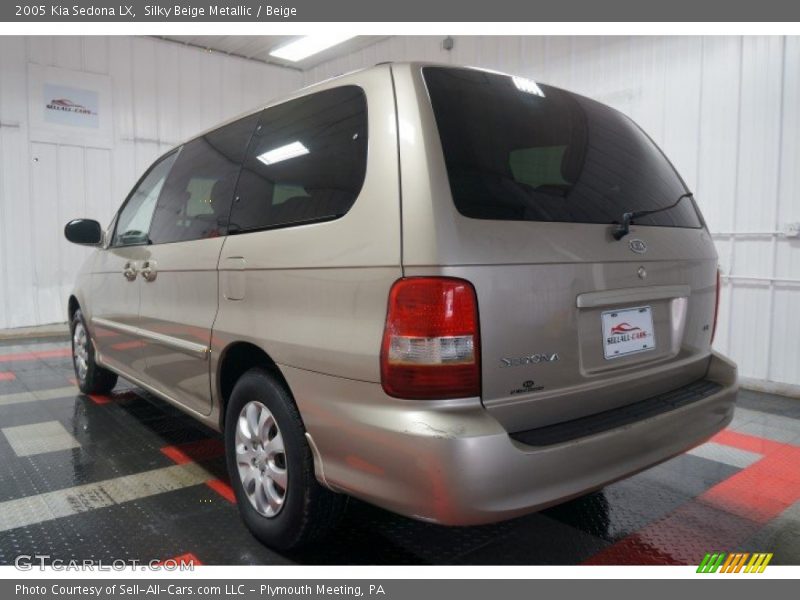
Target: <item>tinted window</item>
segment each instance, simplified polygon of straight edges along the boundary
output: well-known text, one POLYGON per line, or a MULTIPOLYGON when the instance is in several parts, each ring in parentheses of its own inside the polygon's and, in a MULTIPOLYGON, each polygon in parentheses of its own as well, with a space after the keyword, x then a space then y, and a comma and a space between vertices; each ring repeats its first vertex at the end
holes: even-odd
MULTIPOLYGON (((441 140, 453 198, 459 212, 469 217, 486 219, 604 223, 619 222, 624 212, 660 208, 673 203, 687 190, 672 166, 657 147, 631 120, 611 108, 581 96, 523 79, 473 70, 446 68, 424 68, 424 74, 441 140)), ((687 199, 672 209, 635 220, 640 225, 699 227, 701 223, 692 201, 687 199)))
POLYGON ((257 122, 258 115, 253 115, 230 124, 189 142, 183 146, 165 183, 158 201, 150 233, 152 243, 165 243, 217 237, 227 233, 231 202, 246 148, 257 122))
POLYGON ((359 87, 349 86, 324 91, 263 110, 258 129, 253 137, 239 182, 231 218, 232 231, 260 229, 332 219, 344 215, 351 207, 359 193, 365 177, 367 146, 367 107, 363 92, 359 87))
POLYGON ((148 243, 148 236, 153 215, 159 195, 169 172, 177 156, 177 152, 173 152, 160 160, 153 165, 129 197, 118 217, 114 236, 112 240, 112 246, 135 245, 148 243))

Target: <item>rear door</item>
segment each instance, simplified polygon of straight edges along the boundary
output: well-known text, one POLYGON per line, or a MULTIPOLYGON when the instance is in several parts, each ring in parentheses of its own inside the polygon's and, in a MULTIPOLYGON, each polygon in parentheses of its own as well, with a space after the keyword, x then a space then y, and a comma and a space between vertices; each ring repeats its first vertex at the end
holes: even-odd
POLYGON ((399 272, 399 210, 395 140, 384 129, 392 100, 388 68, 360 77, 350 78, 265 108, 249 147, 237 189, 231 220, 236 235, 231 235, 224 246, 221 263, 221 309, 214 336, 226 342, 247 341, 262 347, 279 364, 361 380, 379 377, 375 340, 379 342, 385 316, 385 295, 399 272))
POLYGON ((147 341, 146 381, 177 402, 204 415, 210 412, 209 356, 212 330, 218 307, 218 261, 228 228, 232 200, 244 153, 257 121, 255 115, 234 122, 187 143, 183 146, 160 195, 153 219, 147 259, 141 263, 141 296, 140 321, 141 335, 147 341))
POLYGON ((403 169, 404 265, 405 275, 437 273, 466 278, 476 286, 480 313, 483 404, 511 431, 519 431, 601 412, 681 386, 703 376, 709 357, 715 293, 716 253, 692 198, 685 199, 672 208, 635 219, 629 234, 616 241, 612 234, 625 212, 660 209, 674 203, 688 189, 656 145, 627 117, 592 100, 525 79, 477 70, 413 66, 398 74, 398 102, 401 119, 418 120, 424 159, 407 144, 400 147, 403 169))

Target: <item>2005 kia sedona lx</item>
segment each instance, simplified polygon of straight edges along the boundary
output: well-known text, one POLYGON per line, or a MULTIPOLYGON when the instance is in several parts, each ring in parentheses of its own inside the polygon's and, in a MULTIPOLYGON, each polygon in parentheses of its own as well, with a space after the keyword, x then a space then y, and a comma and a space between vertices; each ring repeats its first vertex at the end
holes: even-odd
POLYGON ((596 101, 530 80, 481 70, 418 64, 384 64, 322 83, 202 134, 160 157, 139 180, 106 231, 94 220, 73 220, 65 229, 69 241, 97 246, 83 267, 69 304, 75 370, 82 392, 108 392, 120 375, 224 433, 228 468, 243 519, 259 539, 283 549, 311 541, 334 524, 348 494, 410 517, 451 525, 479 524, 513 517, 578 496, 653 465, 703 442, 731 421, 737 389, 735 365, 712 351, 719 288, 716 251, 693 197, 666 157, 630 119, 596 101))

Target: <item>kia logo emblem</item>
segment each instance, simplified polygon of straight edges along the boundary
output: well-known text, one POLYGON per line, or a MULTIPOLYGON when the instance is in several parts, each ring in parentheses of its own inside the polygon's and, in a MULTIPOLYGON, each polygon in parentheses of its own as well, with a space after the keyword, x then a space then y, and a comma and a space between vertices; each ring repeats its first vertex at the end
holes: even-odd
POLYGON ((647 245, 643 240, 639 239, 633 239, 629 241, 629 246, 632 251, 636 253, 641 254, 645 253, 647 249, 647 245))

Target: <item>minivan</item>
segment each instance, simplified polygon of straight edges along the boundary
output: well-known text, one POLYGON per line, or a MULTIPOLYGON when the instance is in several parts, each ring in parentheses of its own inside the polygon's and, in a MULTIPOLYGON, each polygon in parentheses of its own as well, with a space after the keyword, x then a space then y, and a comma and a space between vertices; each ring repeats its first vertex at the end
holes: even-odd
POLYGON ((623 114, 591 99, 529 79, 478 69, 417 63, 385 64, 325 81, 201 134, 163 155, 144 173, 106 229, 88 218, 71 221, 64 231, 70 241, 97 247, 82 268, 68 304, 76 376, 82 393, 106 393, 123 377, 223 433, 230 481, 244 522, 264 543, 283 550, 309 543, 334 526, 350 495, 407 517, 447 525, 473 525, 508 519, 577 497, 673 457, 707 440, 731 421, 737 392, 736 366, 711 349, 718 311, 719 283, 716 249, 695 200, 669 160, 640 128, 623 114))

